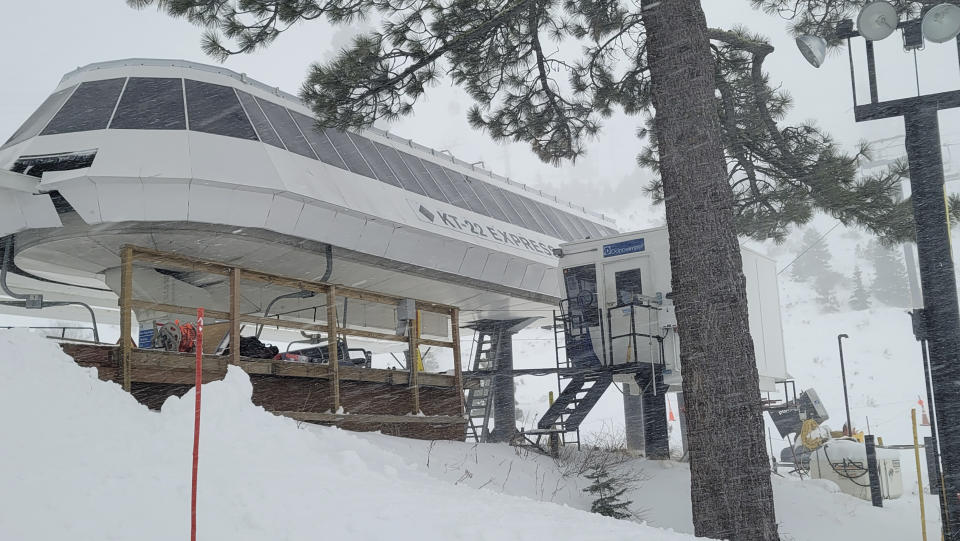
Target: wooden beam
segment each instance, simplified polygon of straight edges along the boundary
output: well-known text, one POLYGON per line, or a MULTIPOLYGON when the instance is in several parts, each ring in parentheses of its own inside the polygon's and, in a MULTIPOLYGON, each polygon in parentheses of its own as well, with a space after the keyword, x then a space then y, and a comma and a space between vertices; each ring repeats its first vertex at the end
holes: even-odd
MULTIPOLYGON (((203 355, 204 372, 219 373, 221 378, 225 374, 227 364, 235 365, 252 375, 272 375, 276 376, 327 379, 331 377, 329 365, 323 364, 291 362, 241 357, 238 362, 231 361, 224 355, 203 355)), ((147 349, 132 349, 130 356, 130 365, 132 372, 132 381, 144 381, 137 378, 141 370, 165 370, 177 375, 169 381, 154 380, 154 382, 180 383, 179 376, 181 371, 184 379, 181 383, 192 384, 195 365, 195 359, 193 354, 147 349)), ((338 381, 355 381, 396 385, 409 385, 409 375, 407 371, 342 366, 338 370, 338 381)), ((419 373, 417 385, 431 387, 455 387, 455 376, 443 374, 419 373)))
POLYGON ((375 423, 434 424, 464 424, 467 420, 458 416, 434 416, 400 415, 360 414, 338 414, 311 412, 285 411, 276 411, 272 413, 303 421, 340 423, 342 422, 375 423))
POLYGON ((132 246, 126 245, 122 248, 121 259, 121 289, 119 301, 120 311, 120 363, 122 388, 128 392, 131 388, 130 362, 132 349, 132 306, 131 302, 133 291, 133 254, 134 250, 132 246))
POLYGON ((416 300, 416 307, 418 310, 447 315, 449 315, 458 308, 456 307, 439 303, 435 303, 427 301, 416 300))
POLYGON ((462 375, 461 348, 459 325, 459 309, 455 309, 450 313, 451 336, 454 364, 454 370, 455 384, 459 395, 460 403, 460 413, 463 414, 465 409, 462 375))
POLYGON ((240 317, 239 302, 240 294, 239 290, 241 279, 241 270, 235 267, 231 269, 229 277, 229 308, 230 312, 229 317, 231 324, 229 344, 230 345, 231 361, 235 364, 239 362, 241 353, 240 348, 241 343, 240 330, 240 317))
MULTIPOLYGON (((131 307, 139 309, 152 310, 173 314, 189 315, 196 314, 197 307, 188 307, 161 303, 157 303, 134 299, 130 299, 131 307)), ((213 319, 221 319, 226 320, 230 319, 230 313, 227 312, 205 309, 205 317, 213 319)))
MULTIPOLYGON (((301 322, 241 314, 238 321, 245 323, 252 323, 283 328, 299 329, 316 332, 323 332, 327 331, 327 326, 313 323, 301 322)), ((130 304, 133 308, 158 311, 173 314, 195 314, 197 308, 132 299, 130 304)), ((357 329, 349 329, 343 328, 337 330, 341 335, 352 336, 395 342, 407 342, 406 337, 393 334, 357 329)), ((421 338, 418 342, 423 345, 452 348, 454 342, 421 338)), ((230 312, 205 309, 206 316, 215 319, 232 320, 230 312)), ((244 270, 243 278, 247 279, 247 274, 244 270)), ((338 296, 341 290, 337 287, 338 296)))
POLYGON ((330 285, 319 282, 313 282, 289 278, 251 270, 244 270, 244 277, 246 280, 295 289, 299 291, 301 290, 312 291, 316 293, 325 294, 330 285))
POLYGON ((409 385, 411 392, 412 413, 416 415, 420 413, 420 407, 418 377, 419 373, 417 364, 418 352, 419 311, 415 311, 415 319, 408 322, 408 340, 409 356, 408 361, 409 385))
POLYGON ((339 413, 340 407, 339 364, 338 331, 337 319, 336 298, 337 290, 336 286, 331 285, 328 290, 327 295, 328 352, 330 375, 331 392, 333 402, 331 411, 335 413, 339 413))
MULTIPOLYGON (((227 275, 231 273, 232 266, 207 260, 134 246, 135 260, 161 265, 171 265, 185 269, 227 275)), ((252 270, 244 269, 244 280, 264 283, 324 294, 332 284, 295 279, 252 270)), ((383 293, 363 290, 344 286, 337 286, 339 296, 383 304, 395 305, 405 298, 383 293)), ((424 311, 449 315, 456 307, 449 305, 423 300, 415 300, 417 308, 424 311)))
MULTIPOLYGON (((138 349, 131 350, 131 368, 144 368, 148 367, 174 369, 195 370, 195 353, 184 353, 151 349, 138 349)), ((219 371, 225 373, 228 360, 224 355, 203 355, 203 362, 204 370, 219 371)))
MULTIPOLYGON (((131 352, 130 373, 130 379, 135 382, 144 383, 160 383, 193 385, 195 381, 195 355, 146 349, 135 349, 131 352)), ((204 355, 203 360, 203 383, 223 379, 226 373, 227 360, 224 356, 204 355)))
POLYGON ((221 275, 229 275, 231 267, 223 264, 171 253, 158 251, 140 247, 134 245, 134 260, 150 263, 161 266, 172 266, 186 270, 205 272, 221 275))
POLYGON ((418 343, 422 345, 434 346, 436 347, 453 348, 455 343, 456 342, 450 341, 436 340, 423 338, 419 338, 418 343))

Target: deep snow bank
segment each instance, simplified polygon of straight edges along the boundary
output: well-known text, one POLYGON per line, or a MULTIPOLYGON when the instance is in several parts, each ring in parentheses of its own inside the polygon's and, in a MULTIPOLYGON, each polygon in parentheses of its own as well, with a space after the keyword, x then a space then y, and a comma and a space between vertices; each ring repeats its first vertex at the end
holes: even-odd
MULTIPOLYGON (((691 537, 624 521, 609 519, 563 506, 452 484, 429 475, 402 455, 361 436, 331 428, 306 430, 290 419, 277 417, 250 403, 251 383, 242 371, 231 367, 225 380, 204 385, 198 508, 199 539, 352 539, 457 539, 536 540, 565 538, 671 540, 691 537)), ((193 393, 166 401, 160 413, 148 411, 113 383, 99 382, 93 370, 79 367, 52 342, 23 331, 0 331, 0 425, 4 429, 0 450, 0 539, 35 540, 61 539, 84 540, 122 539, 159 540, 188 538, 193 393)))

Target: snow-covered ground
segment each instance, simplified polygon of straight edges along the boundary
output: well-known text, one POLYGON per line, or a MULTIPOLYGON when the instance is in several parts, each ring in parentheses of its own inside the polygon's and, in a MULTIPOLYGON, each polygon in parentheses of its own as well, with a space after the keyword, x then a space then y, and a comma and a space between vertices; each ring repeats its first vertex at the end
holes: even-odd
MULTIPOLYGON (((640 479, 627 494, 647 525, 587 513, 591 498, 581 490, 589 484, 565 463, 506 445, 416 441, 300 424, 251 405, 249 380, 242 370, 231 368, 225 380, 204 385, 198 513, 199 539, 571 539, 623 539, 668 540, 690 538, 682 532, 692 532, 687 465, 631 459, 619 466, 621 473, 640 479)), ((0 462, 0 539, 46 540, 51 539, 185 539, 188 532, 193 393, 169 399, 159 413, 145 409, 113 383, 99 381, 91 369, 79 368, 50 341, 17 330, 0 332, 0 426, 5 427, 0 462)), ((918 537, 916 502, 909 497, 880 509, 840 493, 829 482, 773 478, 778 515, 784 539, 811 540, 842 538, 905 539, 918 537)))
MULTIPOLYGON (((418 464, 426 455, 421 447, 404 452, 402 443, 387 436, 362 436, 333 428, 307 428, 251 405, 251 382, 242 370, 231 367, 225 380, 204 385, 198 508, 198 538, 207 540, 392 539, 565 539, 572 531, 588 532, 587 539, 680 540, 686 536, 536 500, 533 489, 515 491, 517 496, 499 494, 493 489, 478 490, 426 474, 418 464)), ((194 393, 168 400, 159 413, 149 411, 114 384, 98 381, 93 370, 79 367, 52 342, 23 331, 0 331, 0 424, 3 428, 0 467, 0 539, 21 540, 188 539, 193 409, 194 393)), ((485 469, 501 471, 495 454, 514 451, 505 447, 483 457, 485 469)), ((516 479, 531 475, 528 468, 517 467, 516 479)))

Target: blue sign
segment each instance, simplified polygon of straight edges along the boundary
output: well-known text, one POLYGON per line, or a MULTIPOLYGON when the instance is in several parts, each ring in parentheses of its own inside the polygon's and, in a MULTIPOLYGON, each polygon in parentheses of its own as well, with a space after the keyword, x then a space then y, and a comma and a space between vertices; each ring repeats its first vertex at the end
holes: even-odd
POLYGON ((603 246, 603 257, 610 257, 623 255, 640 252, 644 251, 645 247, 644 238, 640 238, 606 245, 603 246))
POLYGON ((153 341, 155 333, 154 329, 140 329, 139 334, 138 347, 142 349, 148 349, 153 347, 153 341))

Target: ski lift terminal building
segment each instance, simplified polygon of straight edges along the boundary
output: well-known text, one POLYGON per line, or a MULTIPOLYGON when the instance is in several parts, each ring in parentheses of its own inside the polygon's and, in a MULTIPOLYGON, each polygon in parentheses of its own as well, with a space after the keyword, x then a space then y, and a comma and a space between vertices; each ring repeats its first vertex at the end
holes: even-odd
MULTIPOLYGON (((487 438, 490 418, 502 440, 515 436, 511 381, 523 371, 513 370, 510 336, 556 310, 554 324, 563 329, 566 354, 553 370, 570 381, 540 425, 541 435, 573 432, 591 408, 590 379, 600 378, 595 395, 617 378, 647 398, 645 418, 662 414, 663 391, 677 388, 679 364, 669 287, 669 257, 665 230, 620 236, 610 219, 475 167, 452 156, 378 130, 343 131, 318 128, 309 109, 295 97, 229 70, 185 61, 134 59, 92 64, 66 74, 55 90, 0 149, 0 241, 3 257, 5 308, 19 313, 43 306, 66 311, 58 302, 81 303, 92 311, 115 316, 116 302, 133 311, 142 330, 164 329, 174 308, 201 306, 228 319, 224 345, 240 334, 239 320, 264 327, 266 318, 281 318, 302 333, 299 342, 330 353, 313 375, 321 380, 350 359, 345 337, 430 342, 458 347, 460 325, 477 331, 476 353, 463 379, 425 378, 444 388, 467 388, 460 400, 438 399, 446 405, 431 414, 468 420, 458 434, 487 438), (418 310, 414 327, 400 300, 415 299, 416 307, 443 306, 438 310, 418 310), (278 279, 237 282, 217 268, 278 279), (124 252, 152 253, 134 265, 124 252), (11 291, 6 274, 15 275, 21 289, 11 291), (332 285, 352 294, 330 294, 332 285), (592 284, 586 268, 595 268, 592 284)), ((752 327, 765 391, 785 377, 775 273, 769 260, 745 250, 752 327)), ((418 353, 411 348, 405 382, 378 375, 369 392, 392 396, 387 386, 416 384, 418 353)), ((399 415, 409 409, 392 398, 387 413, 399 415)), ((115 363, 114 353, 102 352, 92 363, 115 363)), ((276 371, 292 358, 281 355, 266 370, 276 371)), ((104 369, 100 376, 115 379, 124 375, 104 369)))

